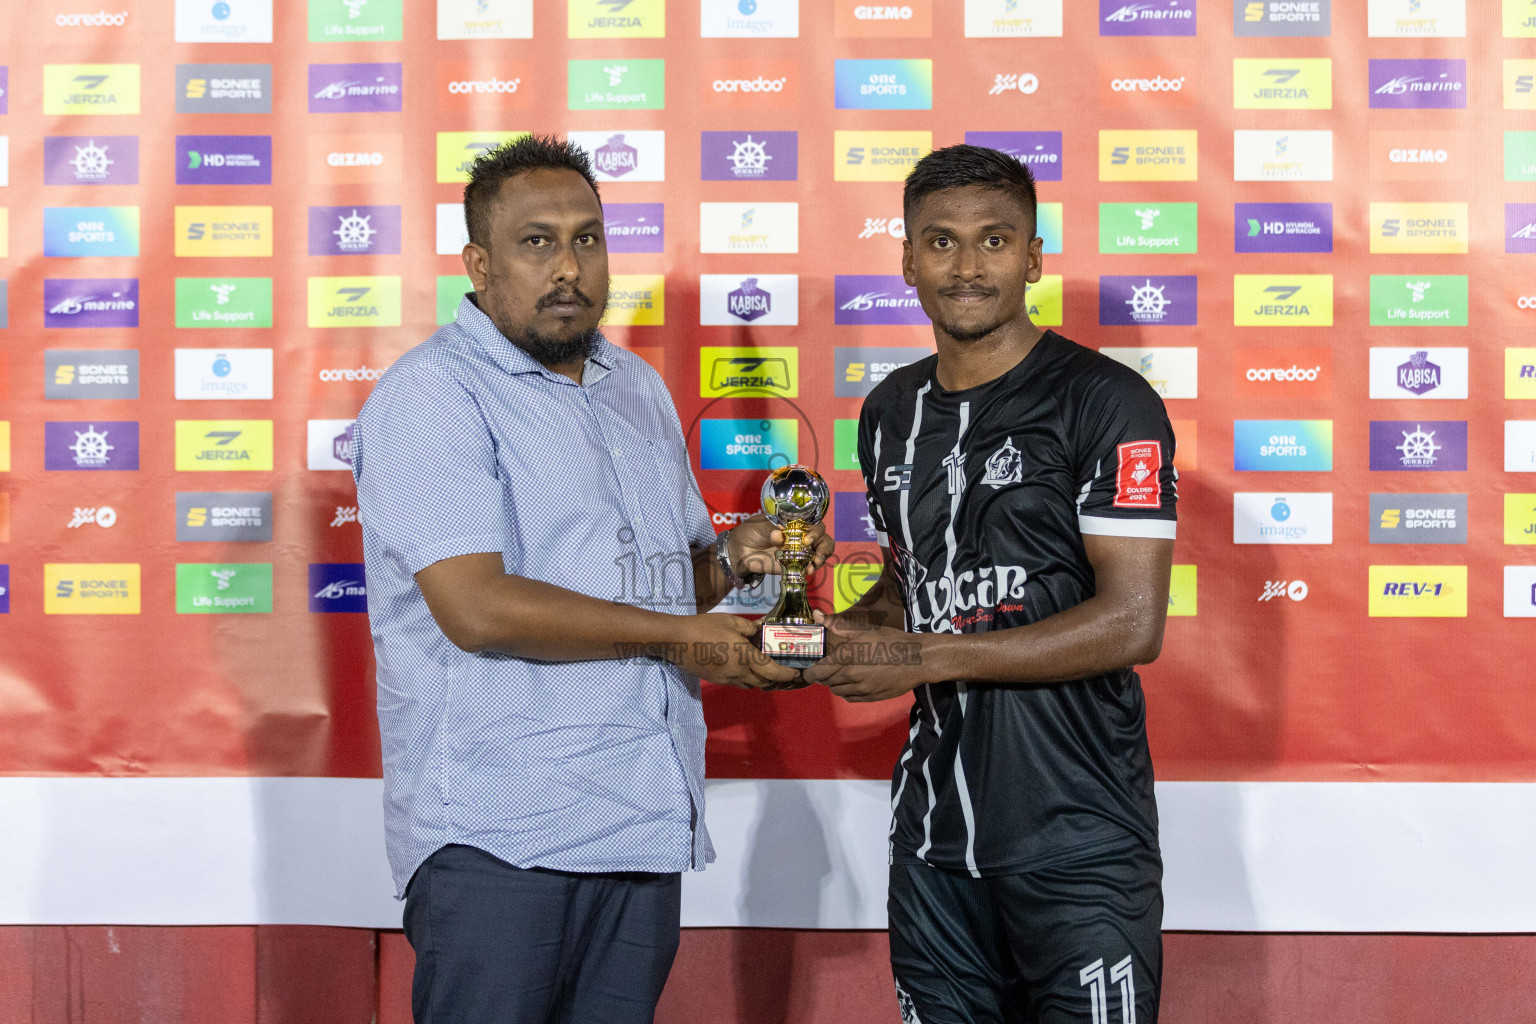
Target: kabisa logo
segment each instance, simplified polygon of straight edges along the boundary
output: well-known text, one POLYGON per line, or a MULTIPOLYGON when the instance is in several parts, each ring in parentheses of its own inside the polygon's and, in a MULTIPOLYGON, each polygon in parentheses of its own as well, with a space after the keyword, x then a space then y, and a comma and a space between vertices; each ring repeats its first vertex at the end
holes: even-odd
POLYGON ((176 609, 178 614, 265 614, 272 612, 272 565, 267 563, 181 563, 176 565, 176 609))
POLYGON ((575 60, 568 60, 568 109, 573 110, 612 110, 663 109, 665 105, 665 61, 661 59, 575 60))
POLYGON ((308 326, 312 328, 399 326, 401 322, 401 277, 313 277, 308 279, 308 326))
POLYGON ((1469 234, 1468 203, 1376 203, 1370 203, 1370 253, 1463 254, 1467 252, 1469 234))
POLYGON ((1234 109, 1332 109, 1332 61, 1327 58, 1293 58, 1282 60, 1266 58, 1236 58, 1234 64, 1234 109))
POLYGON ((799 0, 701 0, 700 23, 700 35, 704 38, 794 38, 799 35, 799 0))
POLYGON ((89 422, 45 422, 45 469, 75 471, 135 471, 139 469, 139 423, 93 421, 89 422))
POLYGON ((176 538, 178 542, 267 542, 272 539, 273 495, 269 492, 178 492, 176 496, 176 538))
POLYGON ((1370 37, 1462 37, 1466 35, 1466 0, 1369 0, 1368 31, 1370 37))
POLYGON ((43 111, 45 115, 74 115, 78 114, 109 115, 117 114, 136 115, 140 113, 140 66, 136 64, 49 64, 44 66, 43 111))
POLYGON ((727 294, 726 299, 727 312, 732 316, 743 321, 750 322, 766 315, 771 311, 772 295, 765 289, 759 289, 757 278, 748 277, 743 280, 740 286, 727 294))
POLYGON ((308 571, 309 610, 313 613, 363 613, 367 611, 365 568, 362 563, 310 563, 308 571))
POLYGON ((175 424, 175 467, 177 471, 271 471, 273 463, 273 429, 271 420, 177 420, 175 424))
POLYGON ((834 131, 834 181, 903 181, 913 166, 932 150, 932 133, 909 131, 839 131, 834 131))
POLYGON ((964 137, 967 144, 996 149, 1014 158, 1029 168, 1037 181, 1061 181, 1063 172, 1063 136, 1061 132, 1049 131, 1025 132, 967 132, 964 137))
POLYGON ((272 182, 271 136, 195 136, 181 135, 176 138, 176 184, 266 185, 272 182))
POLYGON ((272 324, 272 278, 177 278, 175 282, 176 305, 175 326, 179 328, 224 328, 233 327, 270 328, 272 324))
POLYGON ((1536 204, 1505 204, 1505 252, 1510 253, 1536 253, 1536 204))
POLYGON ((1046 37, 1060 37, 1063 33, 1063 0, 965 0, 965 36, 969 38, 1046 37))
POLYGON ((1468 277, 1464 275, 1372 275, 1370 280, 1371 326, 1467 326, 1469 303, 1468 277))
POLYGON ((273 250, 273 208, 269 206, 177 206, 174 211, 175 227, 175 255, 181 257, 270 257, 273 250))
POLYGON ((1334 288, 1332 275, 1239 275, 1233 277, 1234 326, 1331 326, 1333 322, 1333 302, 1334 288))
POLYGON ((346 206, 342 207, 309 207, 309 255, 370 255, 399 254, 401 250, 401 208, 397 206, 346 206))
POLYGON ((930 322, 922 308, 915 289, 907 285, 901 276, 894 275, 836 275, 834 286, 834 322, 839 325, 924 325, 930 322))
POLYGON ((664 206, 660 203, 606 203, 603 209, 607 245, 610 253, 662 253, 665 248, 665 227, 664 206))
POLYGON ((1099 278, 1099 324, 1106 326, 1196 325, 1197 321, 1197 279, 1194 275, 1176 276, 1130 276, 1106 275, 1099 278))
POLYGON ((582 38, 660 38, 665 36, 665 0, 573 0, 568 5, 568 37, 573 39, 582 38))
POLYGON ((893 371, 932 355, 930 348, 917 347, 835 347, 834 352, 834 394, 839 397, 865 397, 893 371))
POLYGON ((1333 496, 1331 492, 1291 493, 1277 495, 1272 492, 1239 492, 1234 494, 1234 519, 1233 542, 1238 544, 1333 544, 1333 496))
POLYGON ((738 326, 749 324, 758 327, 798 325, 798 275, 700 275, 700 324, 706 326, 738 326))
POLYGON ((1370 353, 1370 395, 1372 399, 1409 398, 1465 399, 1467 395, 1468 353, 1466 348, 1431 349, 1371 348, 1370 353))
POLYGON ((49 257, 135 257, 139 255, 139 207, 50 207, 44 209, 44 256, 49 257))
POLYGON ((988 95, 999 95, 1005 93, 1019 93, 1025 95, 1032 95, 1038 91, 1040 85, 1038 77, 1032 73, 1012 73, 996 72, 992 86, 988 89, 988 95))
POLYGON ((1401 565, 1372 565, 1368 567, 1369 585, 1368 616, 1373 617, 1467 617, 1467 566, 1401 565))
POLYGON ((175 397, 179 400, 270 400, 273 396, 273 350, 268 348, 250 349, 179 349, 175 349, 175 397))
POLYGON ((1462 59, 1370 59, 1369 64, 1370 108, 1419 109, 1428 108, 1465 109, 1467 105, 1466 86, 1466 61, 1462 59))
POLYGON ((337 470, 350 472, 353 465, 353 452, 355 420, 309 420, 307 424, 307 468, 313 471, 337 470))
POLYGON ((1196 36, 1196 0, 1158 0, 1154 2, 1125 2, 1121 0, 1099 0, 1100 22, 1100 36, 1196 36))
POLYGON ((1195 181, 1198 176, 1198 133, 1193 130, 1100 130, 1099 135, 1099 180, 1104 181, 1195 181))
POLYGON ((48 185, 130 185, 138 183, 138 138, 134 136, 49 136, 44 138, 44 183, 48 185))
POLYGON ((618 132, 602 131, 573 131, 568 133, 568 139, 588 152, 596 177, 601 181, 663 181, 665 177, 665 132, 660 130, 618 132))
POLYGON ((837 109, 925 110, 932 109, 932 60, 925 59, 869 60, 839 59, 835 61, 835 105, 837 109))
POLYGON ((467 182, 474 163, 482 156, 507 142, 517 139, 528 133, 522 131, 502 130, 489 130, 476 132, 436 132, 436 174, 438 182, 461 185, 467 182))
POLYGON ((1467 467, 1467 421, 1370 421, 1370 470, 1377 471, 1465 471, 1467 467))
POLYGON ((139 352, 135 350, 73 350, 51 349, 44 352, 45 399, 137 399, 139 395, 139 352))
POLYGON ((700 350, 700 392, 702 397, 765 395, 794 398, 798 396, 798 349, 794 347, 705 347, 700 350))
POLYGON ((1331 0, 1233 0, 1234 34, 1238 36, 1300 37, 1311 36, 1327 36, 1331 34, 1331 0))
POLYGON ((1333 174, 1333 143, 1331 130, 1254 130, 1240 129, 1234 131, 1234 181, 1292 180, 1303 181, 1330 181, 1333 174))
POLYGON ((271 92, 272 68, 270 64, 177 64, 176 69, 176 113, 212 113, 263 114, 271 112, 271 92))
POLYGON ((401 63, 355 63, 351 64, 309 64, 308 80, 309 112, 316 113, 397 112, 402 109, 403 80, 401 63))
POLYGON ((1410 543, 1467 544, 1467 494, 1372 493, 1370 497, 1370 516, 1369 523, 1370 543, 1410 543))
POLYGON ((1332 471, 1333 422, 1329 420, 1236 420, 1234 424, 1234 469, 1240 471, 1332 471))
POLYGON ((178 43, 269 43, 273 41, 273 0, 175 0, 174 41, 178 43))
POLYGON ((45 615, 138 615, 141 606, 140 564, 115 564, 45 563, 43 567, 44 611, 45 615))
POLYGON ((1290 252, 1327 253, 1333 252, 1333 212, 1331 203, 1237 203, 1234 209, 1234 251, 1240 253, 1267 253, 1290 252))
POLYGON ((44 327, 49 328, 138 327, 138 279, 44 279, 44 327))
POLYGON ((609 300, 603 323, 615 326, 660 326, 665 324, 665 277, 661 274, 615 274, 610 277, 609 300))
POLYGON ((794 131, 741 132, 707 131, 701 135, 701 180, 796 180, 798 168, 798 133, 794 131))
POLYGON ((799 462, 798 419, 765 419, 759 420, 705 419, 700 422, 701 467, 706 470, 723 469, 770 470, 799 462))

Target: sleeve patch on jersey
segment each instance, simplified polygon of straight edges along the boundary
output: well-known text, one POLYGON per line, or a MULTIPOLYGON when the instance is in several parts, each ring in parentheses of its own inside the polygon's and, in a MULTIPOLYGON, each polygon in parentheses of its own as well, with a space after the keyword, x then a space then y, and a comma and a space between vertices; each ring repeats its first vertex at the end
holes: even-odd
POLYGON ((1118 464, 1115 495, 1113 506, 1119 508, 1159 508, 1161 504, 1160 472, 1162 465, 1161 445, 1158 440, 1125 443, 1118 445, 1118 464))

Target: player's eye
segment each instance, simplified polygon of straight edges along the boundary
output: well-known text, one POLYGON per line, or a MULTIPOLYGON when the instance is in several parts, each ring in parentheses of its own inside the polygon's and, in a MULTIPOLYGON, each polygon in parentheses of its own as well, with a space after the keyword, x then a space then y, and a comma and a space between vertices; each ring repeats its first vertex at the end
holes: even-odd
POLYGON ((548 245, 550 240, 546 236, 536 235, 524 239, 524 244, 536 247, 542 247, 548 245))
POLYGON ((1005 244, 1005 239, 1001 236, 994 235, 988 237, 983 244, 990 248, 999 248, 1005 244))
POLYGON ((945 249, 952 248, 954 243, 951 239, 946 236, 938 236, 933 241, 934 248, 945 249))

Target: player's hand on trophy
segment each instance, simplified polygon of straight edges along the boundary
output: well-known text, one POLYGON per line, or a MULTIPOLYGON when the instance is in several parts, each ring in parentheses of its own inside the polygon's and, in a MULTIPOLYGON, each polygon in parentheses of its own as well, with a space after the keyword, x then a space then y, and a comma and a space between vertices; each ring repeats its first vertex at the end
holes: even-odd
MULTIPOLYGON (((757 513, 732 529, 728 544, 732 566, 743 575, 750 573, 781 574, 782 568, 776 556, 785 541, 783 532, 762 513, 757 513)), ((834 543, 823 521, 804 528, 805 544, 812 550, 811 570, 819 568, 833 552, 834 543)))
POLYGON ((800 673, 805 682, 827 686, 833 694, 851 702, 875 702, 902 696, 930 679, 924 673, 921 635, 886 627, 863 624, 841 616, 828 616, 819 610, 814 613, 816 621, 826 626, 826 652, 824 658, 800 673))
POLYGON ((799 672, 776 662, 761 651, 756 639, 758 623, 730 614, 707 613, 692 616, 682 642, 676 645, 675 654, 670 660, 688 672, 721 685, 761 690, 781 688, 799 682, 799 672))

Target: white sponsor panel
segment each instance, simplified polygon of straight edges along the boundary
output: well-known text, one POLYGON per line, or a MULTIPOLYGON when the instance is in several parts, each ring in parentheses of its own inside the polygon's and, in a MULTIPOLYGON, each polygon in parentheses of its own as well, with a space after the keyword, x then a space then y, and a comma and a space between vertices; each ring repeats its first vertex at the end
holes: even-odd
POLYGON ((352 471, 349 430, 354 420, 309 420, 307 424, 307 465, 309 470, 331 470, 352 471))
POLYGON ((1234 181, 1290 180, 1295 181, 1331 181, 1333 177, 1333 134, 1331 130, 1234 130, 1234 181))
POLYGON ((1370 380, 1369 391, 1371 399, 1468 399, 1469 364, 1468 348, 1451 348, 1381 347, 1370 349, 1370 380))
POLYGON ((700 325, 707 326, 798 326, 798 276, 790 274, 706 274, 700 276, 700 325))
POLYGON ((1263 544, 1312 545, 1333 543, 1333 494, 1329 492, 1239 492, 1234 494, 1234 517, 1233 544, 1263 544))
POLYGON ((1505 472, 1536 472, 1536 420, 1505 420, 1505 472))
POLYGON ((965 0, 964 25, 966 38, 1055 37, 1063 35, 1063 0, 965 0))
POLYGON ((174 41, 178 43, 269 43, 273 41, 273 13, 272 0, 226 0, 216 3, 209 0, 175 0, 174 27, 174 41))
POLYGON ((436 255, 459 255, 469 239, 462 203, 438 203, 436 207, 436 255))
POLYGON ((701 0, 700 23, 700 35, 704 38, 796 38, 799 34, 799 0, 701 0))
POLYGON ((592 159, 595 178, 607 182, 629 182, 636 181, 657 182, 665 180, 665 132, 661 130, 608 130, 604 131, 571 131, 567 133, 568 140, 586 150, 592 159))
POLYGON ((702 202, 700 206, 700 253, 758 253, 793 254, 798 252, 798 203, 789 202, 755 203, 729 202, 702 202))
POLYGON ((1375 37, 1407 38, 1422 37, 1464 37, 1466 33, 1466 0, 1369 0, 1368 15, 1368 36, 1375 37))
POLYGON ((1536 618, 1536 566, 1530 565, 1504 567, 1504 616, 1512 618, 1536 618))
POLYGON ((1099 350, 1102 354, 1135 370, 1165 399, 1193 399, 1198 397, 1198 347, 1104 347, 1099 350))
POLYGON ((225 348, 177 348, 174 354, 175 374, 174 393, 177 400, 269 400, 273 398, 273 350, 269 348, 251 349, 225 348))
POLYGON ((532 39, 532 14, 533 0, 437 0, 437 38, 441 40, 491 38, 532 39))

